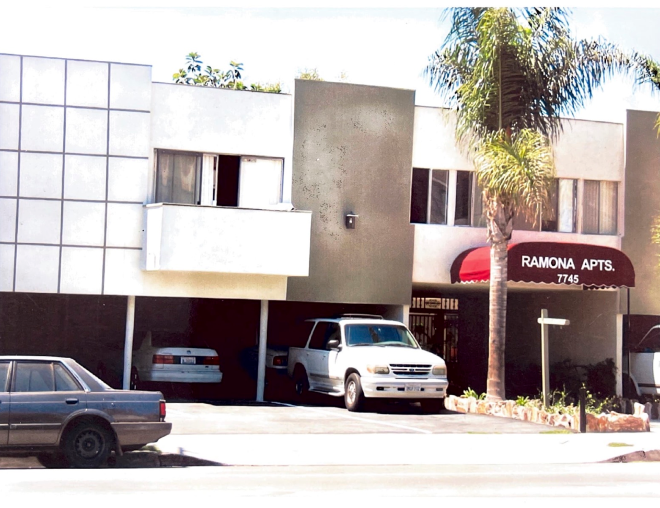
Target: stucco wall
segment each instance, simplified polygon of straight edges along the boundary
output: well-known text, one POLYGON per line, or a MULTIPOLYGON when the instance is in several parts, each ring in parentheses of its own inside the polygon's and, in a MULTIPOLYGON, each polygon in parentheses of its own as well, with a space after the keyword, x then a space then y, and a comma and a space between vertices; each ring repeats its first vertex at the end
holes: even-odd
POLYGON ((292 95, 197 87, 160 83, 152 83, 152 148, 200 152, 214 154, 262 156, 284 159, 283 202, 290 202, 293 128, 293 100, 292 95))
POLYGON ((409 223, 412 143, 414 112, 414 91, 346 84, 297 80, 295 95, 295 117, 293 203, 296 208, 313 211, 309 278, 289 278, 288 300, 358 303, 410 304, 411 293, 413 238, 413 226, 409 223), (349 211, 359 215, 356 230, 345 229, 344 217, 349 211))
POLYGON ((660 246, 651 244, 651 229, 654 217, 660 215, 660 178, 658 178, 660 169, 660 142, 653 127, 657 116, 656 112, 634 111, 627 111, 626 144, 625 235, 622 241, 622 249, 632 261, 636 274, 636 287, 632 289, 630 306, 632 314, 643 314, 660 315, 660 246))

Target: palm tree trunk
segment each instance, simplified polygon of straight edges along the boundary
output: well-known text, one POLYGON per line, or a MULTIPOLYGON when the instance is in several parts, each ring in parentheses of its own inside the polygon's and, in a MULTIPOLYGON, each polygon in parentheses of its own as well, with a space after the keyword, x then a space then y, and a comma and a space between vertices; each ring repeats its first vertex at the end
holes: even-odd
POLYGON ((487 386, 487 400, 502 400, 505 396, 505 346, 506 324, 507 288, 508 239, 492 242, 490 252, 490 278, 489 301, 489 352, 487 386))

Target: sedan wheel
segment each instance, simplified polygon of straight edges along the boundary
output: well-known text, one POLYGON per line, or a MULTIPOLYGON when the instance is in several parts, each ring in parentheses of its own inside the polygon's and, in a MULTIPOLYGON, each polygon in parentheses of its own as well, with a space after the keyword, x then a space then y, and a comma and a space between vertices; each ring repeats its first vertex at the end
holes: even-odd
POLYGON ((98 467, 106 462, 111 451, 112 441, 111 435, 104 428, 92 423, 82 423, 77 425, 67 433, 64 442, 64 452, 68 462, 74 467, 79 468, 91 468, 98 467))

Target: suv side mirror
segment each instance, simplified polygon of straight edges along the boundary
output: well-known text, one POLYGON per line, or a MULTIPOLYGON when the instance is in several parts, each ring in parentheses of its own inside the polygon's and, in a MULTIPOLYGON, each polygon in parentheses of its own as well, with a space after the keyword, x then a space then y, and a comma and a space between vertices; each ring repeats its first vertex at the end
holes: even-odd
POLYGON ((340 340, 338 339, 330 339, 326 344, 326 348, 327 350, 338 349, 340 348, 340 340))

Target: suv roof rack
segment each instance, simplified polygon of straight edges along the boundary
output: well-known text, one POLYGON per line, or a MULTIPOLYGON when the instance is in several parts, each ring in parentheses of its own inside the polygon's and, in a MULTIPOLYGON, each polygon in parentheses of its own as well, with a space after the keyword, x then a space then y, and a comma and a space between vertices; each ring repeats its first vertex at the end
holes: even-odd
POLYGON ((382 315, 369 314, 353 313, 344 313, 346 314, 341 314, 337 317, 340 318, 351 318, 358 319, 362 318, 367 319, 384 319, 382 315))

